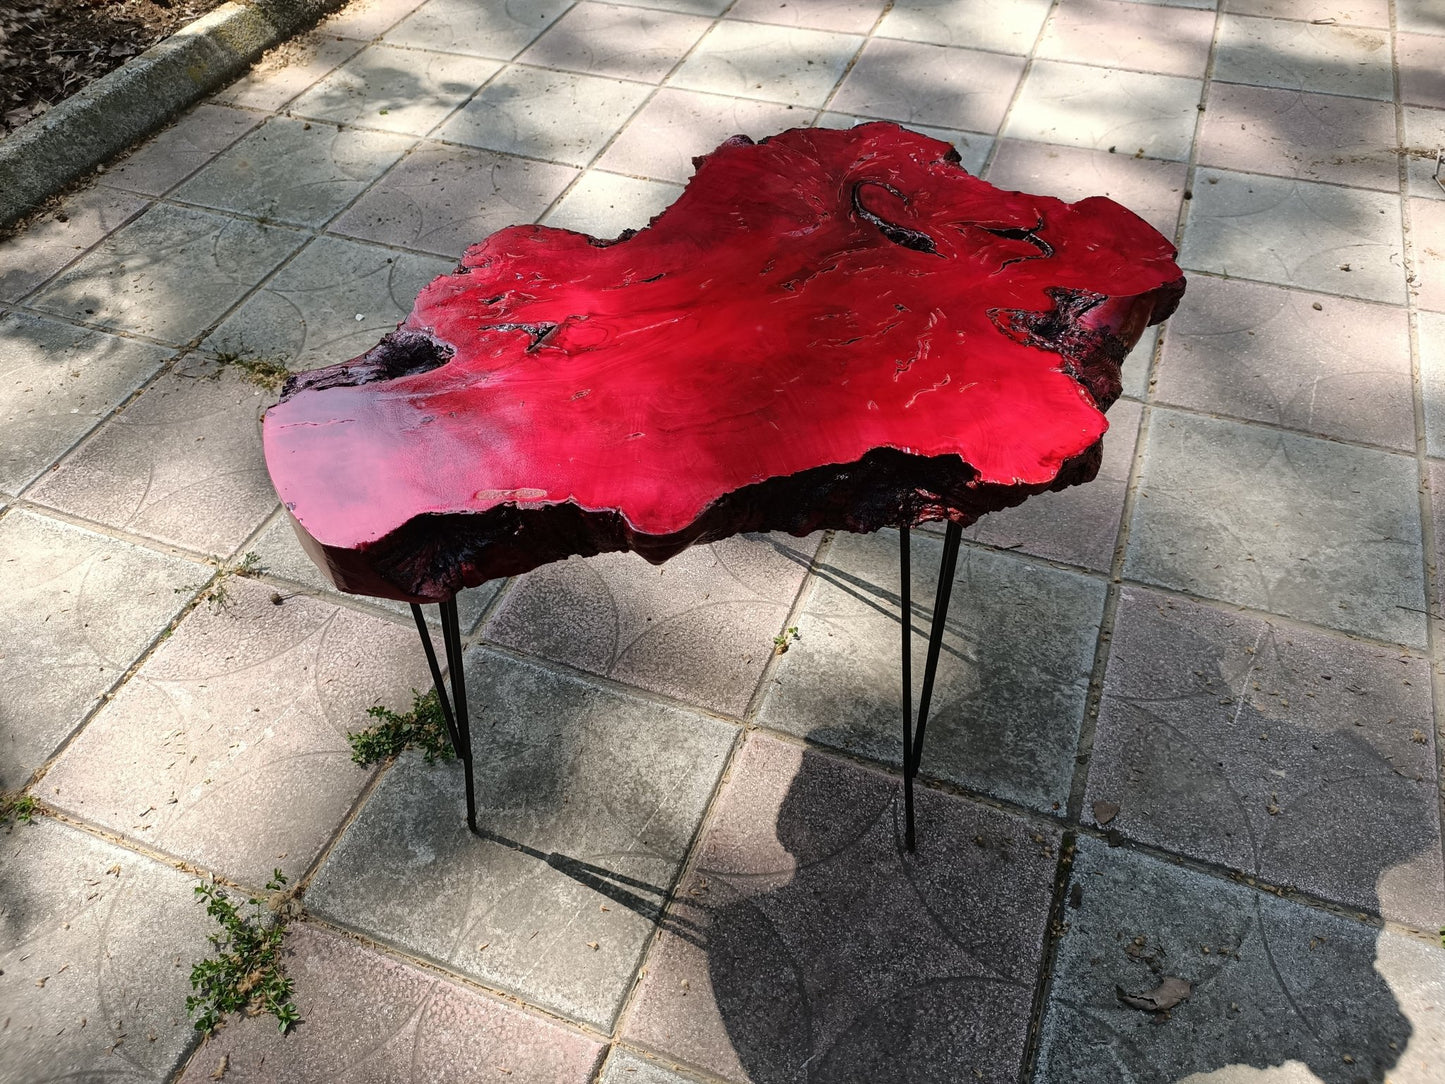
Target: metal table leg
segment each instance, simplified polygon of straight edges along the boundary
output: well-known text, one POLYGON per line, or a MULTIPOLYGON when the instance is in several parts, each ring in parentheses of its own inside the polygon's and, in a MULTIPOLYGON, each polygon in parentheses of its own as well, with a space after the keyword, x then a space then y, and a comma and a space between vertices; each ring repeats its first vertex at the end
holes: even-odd
POLYGON ((456 601, 455 597, 439 604, 445 655, 453 693, 449 698, 443 681, 434 647, 420 605, 412 604, 411 609, 426 655, 431 674, 453 749, 463 766, 468 828, 477 834, 474 776, 461 637, 456 601))

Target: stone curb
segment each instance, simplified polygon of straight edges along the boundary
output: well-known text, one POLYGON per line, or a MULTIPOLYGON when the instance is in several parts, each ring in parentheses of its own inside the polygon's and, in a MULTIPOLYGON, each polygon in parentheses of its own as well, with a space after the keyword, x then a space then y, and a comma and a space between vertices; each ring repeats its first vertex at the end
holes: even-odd
POLYGON ((67 184, 151 133, 191 104, 241 73, 263 52, 308 27, 348 0, 229 0, 0 140, 0 227, 9 225, 67 184))

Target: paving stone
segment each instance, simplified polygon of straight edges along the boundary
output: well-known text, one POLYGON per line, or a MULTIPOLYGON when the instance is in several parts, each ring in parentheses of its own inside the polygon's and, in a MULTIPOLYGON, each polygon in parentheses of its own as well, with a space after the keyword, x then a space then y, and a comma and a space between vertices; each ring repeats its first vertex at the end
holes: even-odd
POLYGON ((289 110, 297 115, 413 136, 427 135, 502 67, 498 62, 439 52, 425 52, 374 44, 346 62, 293 102, 289 110))
POLYGON ((257 428, 260 413, 271 397, 236 375, 195 370, 167 372, 109 421, 26 493, 34 501, 104 524, 206 554, 230 555, 278 504, 266 471, 257 428))
POLYGON ((1216 0, 1126 0, 1126 2, 1207 10, 1214 10, 1216 6, 1216 0))
POLYGON ((1422 561, 1415 461, 1411 458, 1251 425, 1157 409, 1153 412, 1125 568, 1126 577, 1414 647, 1425 645, 1422 561))
POLYGON ((343 1079, 356 1084, 432 1084, 436 1082, 530 1082, 534 1084, 586 1084, 600 1059, 603 1045, 596 1039, 381 954, 313 923, 292 924, 286 936, 286 974, 296 983, 294 999, 303 1023, 283 1037, 269 1016, 246 1018, 227 1023, 190 1061, 180 1083, 207 1084, 223 1064, 226 1082, 305 1083, 343 1079))
MULTIPOLYGON (((1445 540, 1445 501, 1440 495, 1445 494, 1445 463, 1437 459, 1426 460, 1428 471, 1428 479, 1432 495, 1432 515, 1436 544, 1435 560, 1439 565, 1441 545, 1445 540)), ((1445 583, 1438 583, 1434 601, 1437 613, 1445 612, 1445 583)))
POLYGON ((139 217, 105 237, 93 250, 31 299, 31 306, 79 321, 138 333, 177 344, 185 343, 208 327, 304 241, 304 236, 292 230, 176 206, 154 205, 139 217))
POLYGON ((634 6, 702 15, 719 15, 730 6, 731 0, 629 0, 634 6))
POLYGON ((1428 35, 1404 33, 1396 33, 1396 54, 1400 72, 1401 98, 1406 103, 1441 109, 1445 107, 1445 65, 1440 64, 1440 43, 1438 38, 1428 35))
POLYGON ((1405 301, 1399 199, 1389 194, 1201 167, 1197 172, 1179 260, 1184 267, 1399 305, 1405 301))
MULTIPOLYGON (((953 145, 958 152, 964 169, 976 175, 980 172, 994 142, 991 136, 951 129, 916 124, 908 126, 911 130, 953 145)), ((849 128, 862 123, 870 123, 869 118, 833 112, 827 112, 820 115, 816 122, 818 128, 849 128)))
POLYGON ((804 126, 813 119, 813 111, 780 104, 706 94, 664 87, 647 101, 598 160, 598 166, 606 170, 684 184, 694 173, 693 158, 710 152, 731 136, 740 134, 759 139, 793 127, 804 126))
POLYGON ((807 4, 790 3, 786 0, 738 0, 728 10, 728 18, 846 33, 863 34, 870 32, 887 5, 885 0, 816 0, 807 4))
POLYGON ((1040 40, 1035 55, 1044 58, 1198 78, 1205 74, 1216 19, 1211 12, 1154 5, 1142 6, 1117 0, 1085 0, 1058 8, 1040 40))
POLYGON ((70 813, 246 884, 262 885, 278 867, 294 882, 305 872, 344 819, 372 772, 353 764, 345 733, 371 725, 365 709, 379 701, 398 711, 410 706, 409 690, 430 684, 413 629, 297 595, 275 606, 268 586, 233 576, 227 583, 228 606, 199 605, 187 617, 65 751, 45 777, 46 799, 70 813))
POLYGON ((1389 102, 1250 86, 1219 84, 1212 88, 1198 144, 1199 161, 1207 165, 1398 192, 1399 186, 1394 106, 1389 102))
POLYGON ((999 142, 986 179, 1000 188, 1054 196, 1072 202, 1096 195, 1106 195, 1146 220, 1168 238, 1174 238, 1188 173, 1185 164, 1091 149, 1002 138, 999 142))
POLYGON ((546 159, 580 167, 588 165, 651 92, 645 84, 514 66, 504 71, 435 133, 438 138, 507 153, 546 159))
POLYGON ((660 83, 710 27, 710 20, 705 17, 587 1, 575 5, 553 24, 519 57, 520 62, 587 74, 660 83))
POLYGON ((1415 440, 1407 313, 1404 309, 1244 282, 1193 275, 1183 304, 1173 318, 1157 374, 1156 401, 1414 452, 1415 440))
POLYGON ((407 150, 412 141, 407 137, 275 116, 175 191, 176 199, 271 220, 318 227, 336 215, 407 150))
POLYGON ((0 791, 19 789, 87 715, 101 695, 114 684, 186 602, 177 590, 205 573, 202 567, 20 510, 11 509, 0 521, 0 624, 7 630, 0 663, 0 760, 0 791))
POLYGON ((1023 0, 1005 5, 986 6, 956 3, 951 0, 898 0, 884 18, 878 30, 879 36, 1007 53, 1028 54, 1032 49, 1051 7, 1047 0, 1023 0))
POLYGON ((1390 39, 1387 29, 1362 29, 1338 25, 1270 18, 1251 18, 1228 14, 1222 16, 1213 72, 1214 80, 1389 100, 1393 98, 1390 39))
POLYGON ((148 204, 143 199, 102 187, 85 189, 60 203, 55 209, 38 213, 22 231, 0 241, 0 302, 14 301, 29 293, 112 231, 143 210, 148 204))
POLYGON ((1125 400, 1116 403, 1108 412, 1109 431, 1104 440, 1104 460, 1094 481, 1057 492, 1046 492, 1030 497, 1021 505, 987 515, 966 531, 964 536, 990 546, 1026 553, 1107 573, 1112 565, 1136 445, 1142 409, 1136 402, 1125 400))
POLYGON ((1283 627, 1254 616, 1229 613, 1135 588, 1125 588, 1118 615, 1083 807, 1106 801, 1119 808, 1107 826, 1127 837, 1428 930, 1439 930, 1445 915, 1428 659, 1310 631, 1283 627))
POLYGON ((332 231, 400 247, 418 249, 457 260, 466 249, 502 227, 535 221, 579 174, 574 169, 494 153, 423 142, 331 225, 332 231))
POLYGON ((1119 153, 1182 161, 1188 159, 1202 91, 1200 80, 1044 60, 1033 63, 1002 134, 1008 137, 1104 150, 1114 146, 1119 153))
POLYGON ((696 91, 760 99, 808 107, 822 106, 864 40, 859 36, 799 28, 789 28, 723 20, 714 26, 701 40, 669 81, 670 85, 696 91))
POLYGON ((1425 421, 1427 454, 1434 456, 1445 456, 1445 313, 1419 312, 1417 326, 1425 421))
POLYGON ((1445 35, 1445 15, 1432 0, 1397 0, 1396 7, 1399 30, 1438 35, 1445 35))
POLYGON ((1445 201, 1430 201, 1422 199, 1411 199, 1407 201, 1411 225, 1410 239, 1416 277, 1411 289, 1419 308, 1434 311, 1445 311, 1445 201))
POLYGON ((1158 343, 1164 338, 1164 325, 1155 325, 1146 329, 1139 341, 1126 357, 1121 368, 1123 396, 1142 400, 1148 393, 1148 384, 1151 374, 1151 367, 1157 352, 1158 343))
POLYGON ((1059 837, 1022 820, 926 789, 917 794, 919 848, 913 856, 902 851, 898 781, 782 742, 753 736, 741 750, 657 945, 652 949, 624 1031, 628 1040, 732 1081, 793 1080, 805 1064, 811 1079, 834 1081, 1014 1079, 1020 1070, 1059 837))
POLYGON ((973 50, 875 38, 869 41, 828 106, 834 111, 909 124, 922 124, 994 134, 1002 122, 1024 64, 1021 59, 973 50))
POLYGON ((680 1068, 672 1059, 657 1060, 654 1056, 645 1057, 615 1046, 600 1077, 599 1084, 694 1084, 695 1077, 681 1075, 680 1068))
POLYGON ((194 899, 195 878, 47 818, 0 832, 5 858, 0 874, 0 1004, 4 1004, 5 1040, 0 1046, 0 1080, 10 1084, 50 1080, 170 1081, 194 1036, 185 1007, 190 966, 212 952, 206 936, 217 928, 194 899))
MULTIPOLYGON (((337 598, 343 598, 382 608, 409 618, 411 614, 409 605, 398 601, 342 593, 330 584, 302 548, 289 519, 283 510, 252 547, 259 560, 262 571, 268 576, 290 581, 337 598)), ((499 590, 501 581, 492 581, 475 588, 462 590, 456 594, 460 627, 465 635, 475 628, 486 608, 499 590)), ((429 623, 440 626, 439 609, 429 604, 422 609, 429 623)), ((439 659, 444 658, 440 638, 433 638, 439 659)), ((417 652, 423 650, 418 643, 417 652)))
POLYGON ((353 0, 331 14, 318 25, 323 33, 367 41, 374 39, 399 22, 421 5, 424 0, 353 0))
POLYGON ((1043 1024, 1041 1053, 1034 1079, 1059 1084, 1100 1084, 1117 1081, 1378 1081, 1421 1084, 1436 1078, 1445 1043, 1438 1005, 1445 992, 1445 955, 1438 947, 1173 866, 1084 838, 1078 844, 1072 879, 1082 890, 1082 906, 1068 911, 1043 1024), (1167 974, 1192 983, 1191 997, 1164 1017, 1124 1006, 1115 987, 1131 993, 1153 991, 1167 974))
MULTIPOLYGON (((1436 179, 1438 151, 1445 146, 1445 109, 1429 109, 1417 106, 1405 106, 1403 110, 1406 136, 1407 191, 1410 196, 1445 201, 1445 190, 1436 179)), ((1440 179, 1445 182, 1445 170, 1440 170, 1440 179)))
POLYGON ((625 998, 665 897, 681 865, 736 734, 733 726, 613 692, 489 652, 473 650, 466 657, 481 839, 466 831, 461 768, 407 754, 388 772, 321 868, 306 897, 317 913, 568 1016, 608 1031, 625 998))
MULTIPOLYGON (((365 41, 319 30, 300 35, 268 52, 251 69, 247 75, 214 94, 210 101, 266 112, 279 112, 289 102, 351 58, 365 46, 365 41)), ((354 1, 343 10, 351 12, 362 6, 354 1)))
MULTIPOLYGON (((298 371, 346 361, 370 349, 408 315, 418 292, 431 280, 454 269, 460 247, 452 260, 402 253, 372 245, 320 236, 246 301, 203 344, 211 351, 238 355, 241 361, 277 362, 298 371)), ((266 393, 267 406, 275 393, 266 393)))
MULTIPOLYGON (((922 770, 925 775, 969 786, 1030 807, 1048 810, 1067 799, 1105 593, 1101 580, 966 545, 961 549, 934 690, 922 770)), ((901 762, 897 534, 884 530, 870 536, 839 534, 818 568, 811 591, 796 619, 798 635, 772 673, 758 722, 817 742, 894 765, 901 762)), ((921 686, 941 545, 938 538, 912 533, 913 678, 921 686)))
POLYGON ((819 535, 801 539, 778 535, 739 535, 708 545, 693 547, 659 567, 624 552, 549 564, 518 579, 485 631, 491 641, 735 716, 745 712, 819 543, 819 535))
POLYGON ((1318 19, 1332 19, 1340 24, 1388 28, 1390 24, 1388 0, 1223 0, 1221 6, 1227 13, 1262 16, 1311 22, 1318 19))
POLYGON ((504 4, 477 4, 472 0, 430 0, 386 33, 384 38, 389 44, 510 60, 523 50, 572 6, 572 0, 512 0, 504 4))
POLYGON ((543 220, 547 225, 583 233, 600 238, 616 237, 628 229, 641 229, 676 200, 683 190, 681 185, 635 178, 593 169, 584 174, 543 220))
POLYGON ((103 185, 155 196, 163 194, 255 127, 261 118, 252 113, 218 104, 202 103, 183 115, 177 122, 151 138, 107 169, 99 181, 103 185))
POLYGON ((0 489, 18 493, 98 423, 100 419, 150 378, 170 355, 170 351, 144 343, 114 337, 18 312, 0 315, 0 339, 5 345, 0 360, 0 388, 4 388, 0 419, 5 423, 0 442, 0 489))

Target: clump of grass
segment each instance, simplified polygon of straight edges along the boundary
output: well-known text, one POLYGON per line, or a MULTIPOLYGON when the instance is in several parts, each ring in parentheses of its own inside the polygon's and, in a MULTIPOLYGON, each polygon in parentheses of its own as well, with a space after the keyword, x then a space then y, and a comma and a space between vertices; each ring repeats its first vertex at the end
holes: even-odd
POLYGON ((433 763, 436 759, 449 760, 455 757, 437 694, 434 689, 422 694, 413 689, 413 702, 411 710, 401 715, 379 704, 368 709, 366 714, 379 721, 362 731, 348 733, 347 737, 353 749, 352 761, 364 766, 396 756, 408 748, 421 749, 427 764, 433 763))
MULTIPOLYGON (((248 577, 257 575, 265 571, 258 554, 248 551, 236 564, 221 564, 217 574, 201 597, 213 613, 220 613, 230 608, 234 603, 228 580, 235 576, 248 577)), ((197 584, 188 584, 174 589, 176 593, 188 593, 196 588, 197 584)))
MULTIPOLYGON (((269 1013, 275 1017, 283 1034, 300 1019, 292 998, 294 981, 284 975, 281 952, 285 925, 280 916, 271 912, 266 902, 253 896, 248 902, 255 912, 249 915, 222 890, 213 884, 197 884, 195 894, 206 902, 207 913, 221 925, 221 931, 208 937, 216 954, 194 965, 189 980, 196 993, 187 997, 186 1009, 194 1017, 196 1029, 207 1035, 216 1030, 225 1014, 242 1011, 250 1015, 269 1013)), ((287 880, 278 868, 266 886, 269 892, 280 893, 287 880)))
POLYGON ((787 652, 792 642, 799 640, 798 627, 790 626, 782 633, 773 637, 775 654, 780 655, 787 652))
POLYGON ((38 804, 32 796, 19 793, 0 793, 0 826, 9 825, 13 820, 23 824, 32 824, 38 809, 38 804))
POLYGON ((233 367, 239 370, 247 380, 268 391, 277 391, 291 373, 282 359, 259 357, 249 351, 242 345, 238 349, 222 351, 215 355, 216 361, 221 367, 233 367))

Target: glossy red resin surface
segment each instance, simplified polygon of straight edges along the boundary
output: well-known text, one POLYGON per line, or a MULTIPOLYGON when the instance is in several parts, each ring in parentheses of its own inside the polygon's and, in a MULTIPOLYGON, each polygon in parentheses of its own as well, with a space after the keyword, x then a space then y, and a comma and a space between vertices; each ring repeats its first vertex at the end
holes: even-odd
POLYGON ((537 225, 504 229, 467 251, 460 269, 427 285, 402 327, 361 358, 293 378, 263 423, 271 475, 307 549, 342 589, 421 602, 575 553, 631 548, 658 562, 691 544, 744 530, 870 529, 945 517, 963 521, 1094 475, 1107 407, 1119 393, 1119 363, 1147 325, 1172 313, 1184 286, 1170 243, 1131 212, 1102 197, 1073 203, 996 189, 962 170, 951 147, 886 123, 845 130, 793 130, 761 143, 733 139, 703 159, 683 195, 643 231, 611 242, 537 225))

